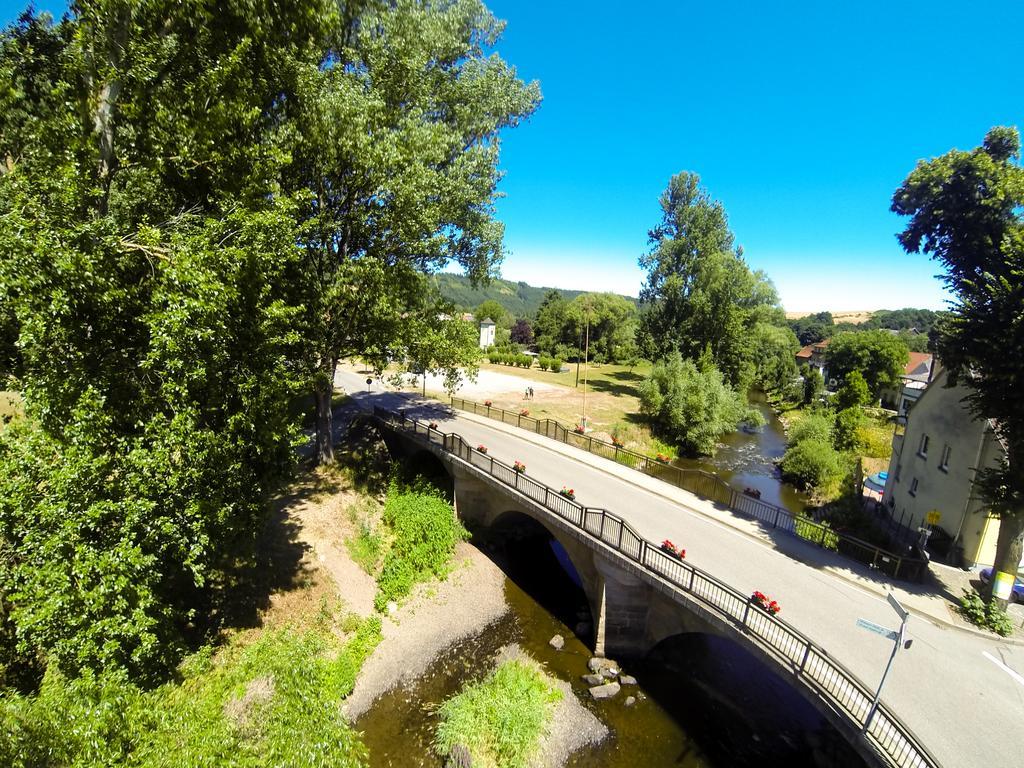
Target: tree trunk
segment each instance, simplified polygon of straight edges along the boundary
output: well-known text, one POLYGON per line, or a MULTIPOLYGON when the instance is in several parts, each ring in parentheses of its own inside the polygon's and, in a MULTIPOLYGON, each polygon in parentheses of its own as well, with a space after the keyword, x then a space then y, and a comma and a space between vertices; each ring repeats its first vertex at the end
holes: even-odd
POLYGON ((334 458, 333 447, 333 417, 332 400, 334 388, 334 377, 337 361, 332 357, 327 356, 321 359, 320 370, 314 381, 315 420, 316 436, 316 463, 323 464, 333 462, 334 458))
POLYGON ((1015 578, 1019 568, 1024 548, 1024 513, 1019 513, 1011 516, 1005 516, 1000 519, 996 555, 993 570, 993 576, 989 586, 991 599, 1001 608, 1005 610, 1007 600, 995 597, 991 591, 995 581, 995 575, 1000 572, 1006 573, 1015 578))

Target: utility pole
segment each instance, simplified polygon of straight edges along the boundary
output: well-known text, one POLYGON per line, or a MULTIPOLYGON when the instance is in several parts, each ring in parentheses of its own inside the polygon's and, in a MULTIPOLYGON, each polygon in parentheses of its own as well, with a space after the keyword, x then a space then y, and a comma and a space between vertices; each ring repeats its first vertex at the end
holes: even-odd
POLYGON ((582 350, 583 333, 583 329, 580 329, 580 332, 578 336, 578 344, 577 363, 576 378, 575 387, 578 388, 579 386, 580 362, 580 357, 582 350))
POLYGON ((583 400, 583 406, 582 425, 585 433, 587 429, 586 403, 587 393, 587 381, 589 361, 589 304, 586 309, 586 337, 584 357, 584 377, 583 400))

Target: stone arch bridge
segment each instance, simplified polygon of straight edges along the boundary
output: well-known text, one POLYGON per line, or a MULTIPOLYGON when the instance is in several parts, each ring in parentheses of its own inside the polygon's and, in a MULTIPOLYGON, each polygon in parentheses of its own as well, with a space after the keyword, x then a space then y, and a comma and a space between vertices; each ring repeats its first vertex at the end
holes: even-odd
POLYGON ((768 614, 742 593, 640 537, 625 521, 607 510, 583 506, 471 446, 456 433, 443 433, 427 423, 377 408, 374 413, 391 454, 421 461, 425 451, 444 467, 452 481, 456 512, 470 526, 488 528, 508 512, 524 514, 543 526, 565 550, 581 580, 594 622, 594 651, 599 655, 641 656, 663 640, 679 634, 700 633, 719 635, 735 642, 787 680, 843 734, 871 765, 915 768, 939 764, 891 711, 880 704, 865 727, 874 694, 855 676, 788 623, 768 614))

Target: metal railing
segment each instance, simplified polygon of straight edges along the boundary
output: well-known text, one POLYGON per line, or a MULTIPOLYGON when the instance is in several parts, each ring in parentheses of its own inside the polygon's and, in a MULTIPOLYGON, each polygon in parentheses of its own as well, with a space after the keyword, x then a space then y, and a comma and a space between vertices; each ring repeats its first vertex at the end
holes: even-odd
POLYGON ((576 431, 550 419, 541 419, 459 398, 451 397, 452 408, 488 417, 547 437, 609 459, 724 506, 734 512, 858 561, 891 577, 920 581, 927 570, 927 561, 916 557, 901 555, 803 516, 795 515, 787 509, 760 500, 735 489, 716 476, 700 470, 684 469, 576 431))
MULTIPOLYGON (((529 498, 557 516, 688 595, 735 625, 756 644, 769 653, 852 723, 858 731, 862 729, 874 694, 854 675, 791 625, 759 608, 749 597, 700 569, 664 551, 641 536, 622 518, 602 508, 586 507, 493 457, 479 451, 455 433, 445 433, 418 420, 375 407, 374 415, 383 424, 412 435, 481 470, 502 484, 529 498)), ((880 704, 864 733, 876 752, 891 765, 901 768, 936 768, 940 765, 910 730, 884 705, 880 704)))

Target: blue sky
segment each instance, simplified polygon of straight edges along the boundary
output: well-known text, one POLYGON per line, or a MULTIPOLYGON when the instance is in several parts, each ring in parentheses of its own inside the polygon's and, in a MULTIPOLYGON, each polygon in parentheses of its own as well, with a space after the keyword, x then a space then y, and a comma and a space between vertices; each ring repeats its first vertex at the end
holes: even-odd
MULTIPOLYGON (((504 277, 533 284, 637 294, 643 278, 636 259, 647 248, 646 233, 659 219, 658 197, 674 172, 696 171, 712 195, 723 202, 750 266, 768 272, 788 310, 848 310, 917 306, 941 308, 945 298, 933 261, 903 253, 894 238, 902 222, 887 210, 892 193, 919 159, 977 146, 990 126, 1001 124, 1024 126, 1024 72, 1018 55, 1024 3, 866 0, 858 3, 650 2, 635 3, 490 0, 488 7, 509 24, 496 49, 527 79, 539 79, 545 101, 532 120, 504 135, 501 165, 506 173, 497 212, 506 225, 504 277)), ((22 5, 2 2, 2 22, 13 20, 22 5)), ((41 2, 37 7, 61 10, 63 4, 41 2)))

